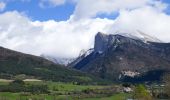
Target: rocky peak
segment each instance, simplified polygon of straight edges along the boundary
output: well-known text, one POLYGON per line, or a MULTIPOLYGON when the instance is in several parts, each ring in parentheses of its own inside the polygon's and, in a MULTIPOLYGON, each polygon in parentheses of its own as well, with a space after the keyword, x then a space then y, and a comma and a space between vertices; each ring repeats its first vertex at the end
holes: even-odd
POLYGON ((96 34, 98 35, 95 36, 95 40, 94 51, 97 52, 101 53, 108 49, 109 47, 114 46, 116 47, 117 46, 122 43, 136 43, 138 41, 142 43, 142 41, 141 40, 137 40, 136 38, 136 40, 132 38, 124 36, 120 34, 113 34, 115 35, 112 34, 108 35, 100 32, 96 34))
POLYGON ((108 35, 104 34, 100 32, 99 31, 95 37, 95 40, 94 51, 98 52, 102 52, 106 49, 104 48, 107 48, 108 40, 108 35))

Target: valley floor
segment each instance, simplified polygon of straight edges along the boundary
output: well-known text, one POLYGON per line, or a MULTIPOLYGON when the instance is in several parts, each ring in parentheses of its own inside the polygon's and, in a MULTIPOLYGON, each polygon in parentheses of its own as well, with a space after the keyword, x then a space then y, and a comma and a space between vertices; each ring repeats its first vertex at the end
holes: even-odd
POLYGON ((38 95, 23 95, 19 93, 15 93, 3 92, 5 93, 0 93, 0 100, 30 100, 28 99, 33 100, 126 100, 126 98, 127 98, 131 95, 126 93, 114 94, 113 96, 105 97, 88 98, 81 99, 77 98, 74 98, 70 96, 66 95, 59 95, 57 96, 44 94, 38 95))
MULTIPOLYGON (((116 85, 110 86, 91 85, 78 85, 71 83, 54 82, 46 81, 25 81, 25 84, 28 85, 47 85, 48 87, 48 93, 37 93, 19 92, 15 92, 17 93, 11 92, 0 92, 0 100, 123 100, 126 98, 130 97, 132 95, 125 93, 112 93, 112 89, 113 91, 114 87, 118 87, 116 85)), ((4 81, 0 81, 0 86, 4 86, 9 85, 11 81, 7 81, 2 80, 4 81)))
MULTIPOLYGON (((32 89, 31 92, 25 92, 25 90, 18 92, 11 92, 2 90, 5 88, 2 88, 8 85, 10 89, 11 87, 10 86, 14 86, 12 88, 16 88, 20 88, 19 84, 14 83, 12 84, 11 85, 11 81, 8 81, 0 80, 0 100, 134 100, 132 99, 131 99, 133 94, 132 92, 126 93, 128 92, 123 92, 123 88, 122 85, 113 84, 111 85, 81 85, 73 83, 54 82, 48 81, 40 81, 34 80, 30 81, 24 81, 24 86, 27 87, 31 86, 34 87, 30 89, 32 89), (46 86, 48 87, 47 90, 42 90, 40 86, 46 86), (36 90, 37 88, 38 90, 38 91, 36 90)), ((155 100, 157 99, 152 99, 155 100)), ((26 89, 28 88, 24 88, 26 89)), ((44 89, 46 89, 45 87, 44 89)))

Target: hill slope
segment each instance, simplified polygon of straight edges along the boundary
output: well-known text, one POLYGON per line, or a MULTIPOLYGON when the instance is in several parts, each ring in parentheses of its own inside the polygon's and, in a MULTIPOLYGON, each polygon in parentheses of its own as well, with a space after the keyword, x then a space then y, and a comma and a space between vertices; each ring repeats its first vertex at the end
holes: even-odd
POLYGON ((17 75, 24 74, 29 77, 32 77, 40 79, 56 81, 69 82, 87 82, 98 81, 99 78, 94 77, 90 75, 85 74, 75 70, 69 69, 63 66, 54 64, 54 63, 47 60, 43 58, 31 55, 25 54, 7 49, 2 47, 0 47, 0 78, 12 78, 17 75))

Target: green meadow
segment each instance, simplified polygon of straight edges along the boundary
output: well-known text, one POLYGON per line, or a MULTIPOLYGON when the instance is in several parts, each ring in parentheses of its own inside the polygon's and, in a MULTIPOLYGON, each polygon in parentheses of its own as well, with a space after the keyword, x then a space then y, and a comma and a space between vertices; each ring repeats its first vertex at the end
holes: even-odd
MULTIPOLYGON (((38 93, 20 92, 15 92, 17 93, 9 92, 1 92, 0 95, 0 100, 124 100, 131 96, 129 95, 131 94, 123 93, 112 93, 111 88, 116 87, 116 85, 103 86, 101 85, 78 85, 71 83, 56 82, 46 81, 28 81, 30 82, 25 82, 25 85, 47 85, 48 87, 48 93, 38 93), (109 91, 108 93, 104 93, 105 91, 109 91)), ((0 82, 0 85, 8 85, 11 83, 7 82, 0 82)))

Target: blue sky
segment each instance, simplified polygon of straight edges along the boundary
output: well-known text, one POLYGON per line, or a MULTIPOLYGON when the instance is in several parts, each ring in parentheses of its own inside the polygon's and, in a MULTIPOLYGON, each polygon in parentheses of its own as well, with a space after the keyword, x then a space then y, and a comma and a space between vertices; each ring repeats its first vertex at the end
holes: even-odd
POLYGON ((39 0, 32 0, 27 2, 23 2, 18 0, 19 1, 15 0, 17 1, 8 2, 4 11, 4 12, 7 11, 11 11, 16 10, 16 11, 24 13, 33 20, 45 21, 48 20, 56 20, 58 21, 65 20, 69 19, 70 15, 73 13, 75 5, 70 3, 66 3, 66 4, 53 7, 51 7, 41 8, 39 5, 39 0))
POLYGON ((166 9, 166 13, 169 14, 170 14, 170 0, 161 0, 165 3, 168 4, 168 8, 166 9))
MULTIPOLYGON (((1 13, 8 11, 13 11, 15 10, 19 12, 24 13, 30 18, 33 20, 45 21, 50 20, 54 20, 59 21, 68 20, 73 13, 75 9, 76 3, 67 2, 61 5, 53 6, 48 6, 43 8, 39 6, 40 0, 24 0, 26 1, 22 0, 8 0, 8 2, 6 2, 6 8, 1 13)), ((114 19, 120 14, 117 12, 113 12, 115 13, 107 14, 100 14, 97 16, 95 17, 104 18, 114 19)), ((161 1, 169 5, 170 3, 170 0, 163 0, 161 1)), ((170 14, 170 6, 168 6, 168 9, 166 9, 166 13, 169 14, 170 14)), ((1 0, 4 1, 6 0, 1 0)))
MULTIPOLYGON (((37 0, 27 0, 29 1, 15 0, 12 1, 8 0, 10 1, 6 2, 6 6, 4 10, 1 12, 0 13, 3 13, 9 11, 16 11, 26 14, 30 19, 35 20, 43 21, 52 20, 61 21, 68 20, 73 13, 75 9, 76 5, 75 3, 67 2, 65 4, 54 6, 48 6, 43 8, 39 6, 39 2, 41 1, 37 0)), ((117 12, 113 12, 115 13, 107 14, 97 14, 99 15, 95 17, 96 19, 96 17, 101 18, 105 18, 114 19, 120 14, 117 12)))

